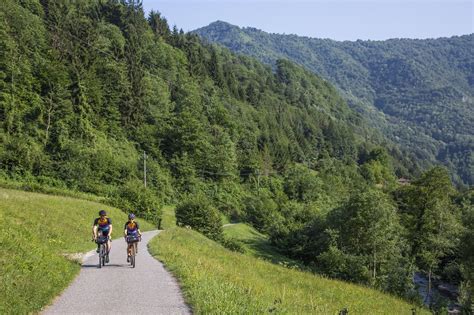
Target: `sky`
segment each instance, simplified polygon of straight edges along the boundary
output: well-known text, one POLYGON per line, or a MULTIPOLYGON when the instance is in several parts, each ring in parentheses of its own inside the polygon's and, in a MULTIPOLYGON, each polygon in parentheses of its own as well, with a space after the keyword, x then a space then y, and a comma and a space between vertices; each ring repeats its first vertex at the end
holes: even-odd
POLYGON ((270 33, 291 34, 320 38, 328 38, 336 40, 382 40, 392 38, 434 38, 468 34, 474 33, 474 0, 348 0, 298 0, 294 1, 286 0, 142 0, 145 11, 156 10, 166 17, 171 27, 175 25, 186 32, 205 26, 217 20, 224 21, 242 27, 254 27, 270 33))

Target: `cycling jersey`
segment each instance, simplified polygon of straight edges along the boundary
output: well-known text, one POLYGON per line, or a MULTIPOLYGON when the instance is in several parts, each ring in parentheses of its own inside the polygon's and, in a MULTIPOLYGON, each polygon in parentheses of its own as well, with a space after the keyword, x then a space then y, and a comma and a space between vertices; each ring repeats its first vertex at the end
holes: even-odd
POLYGON ((108 235, 108 234, 110 230, 110 225, 112 224, 112 220, 110 218, 106 217, 103 218, 101 217, 94 219, 94 226, 98 226, 98 230, 102 232, 105 236, 108 235))
POLYGON ((137 222, 135 221, 130 221, 130 220, 126 222, 124 226, 124 231, 126 228, 127 232, 127 235, 134 235, 138 234, 139 226, 137 222))

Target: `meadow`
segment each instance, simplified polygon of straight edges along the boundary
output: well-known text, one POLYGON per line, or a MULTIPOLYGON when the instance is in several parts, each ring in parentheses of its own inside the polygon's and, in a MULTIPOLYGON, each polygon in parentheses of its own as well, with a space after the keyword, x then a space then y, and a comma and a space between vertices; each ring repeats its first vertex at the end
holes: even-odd
MULTIPOLYGON (((80 269, 80 254, 94 249, 95 245, 91 240, 91 226, 100 208, 107 211, 115 227, 113 238, 122 237, 122 227, 126 220, 126 214, 118 209, 95 202, 82 200, 69 197, 62 197, 0 188, 0 220, 2 228, 0 232, 0 314, 25 314, 39 311, 68 286, 80 269)), ((150 223, 140 220, 142 230, 149 230, 155 228, 150 223)))
MULTIPOLYGON (((165 231, 151 241, 149 249, 154 256, 164 262, 166 266, 179 280, 187 300, 196 314, 256 314, 271 313, 294 314, 338 314, 343 308, 347 308, 350 314, 412 314, 413 305, 395 297, 375 290, 340 281, 328 279, 312 274, 273 264, 265 260, 242 254, 232 252, 192 230, 180 228, 173 228, 165 231)), ((430 314, 425 310, 419 309, 416 314, 430 314)))

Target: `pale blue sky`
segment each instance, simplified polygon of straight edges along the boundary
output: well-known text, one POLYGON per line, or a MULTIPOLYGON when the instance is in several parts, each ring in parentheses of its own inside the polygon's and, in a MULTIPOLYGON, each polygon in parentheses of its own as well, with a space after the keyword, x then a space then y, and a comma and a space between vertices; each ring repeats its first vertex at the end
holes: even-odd
POLYGON ((185 31, 189 31, 206 25, 217 20, 225 21, 238 26, 251 26, 271 33, 292 34, 321 38, 329 38, 339 40, 371 39, 376 40, 392 38, 433 38, 467 34, 473 33, 474 0, 402 0, 398 1, 390 0, 301 0, 294 1, 284 0, 143 0, 144 7, 147 12, 152 9, 160 11, 168 20, 170 26, 176 25, 185 31))

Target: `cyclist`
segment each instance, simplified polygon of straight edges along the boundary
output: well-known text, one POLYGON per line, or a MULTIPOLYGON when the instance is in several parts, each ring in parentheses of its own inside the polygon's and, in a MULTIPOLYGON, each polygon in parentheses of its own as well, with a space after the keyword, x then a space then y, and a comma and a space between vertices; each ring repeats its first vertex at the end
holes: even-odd
POLYGON ((131 246, 135 246, 135 253, 137 253, 137 242, 129 243, 128 240, 129 237, 133 237, 137 238, 141 237, 141 232, 139 228, 138 222, 135 221, 135 215, 131 212, 128 216, 128 221, 125 223, 124 228, 124 234, 125 240, 128 244, 127 249, 127 262, 131 261, 130 260, 130 254, 131 246))
MULTIPOLYGON (((99 217, 94 220, 92 231, 93 233, 93 237, 94 241, 96 241, 98 236, 98 232, 101 232, 103 236, 107 237, 108 239, 107 244, 107 248, 106 263, 110 262, 109 261, 109 253, 111 249, 111 243, 112 225, 112 221, 108 216, 107 218, 107 214, 105 210, 100 210, 99 213, 99 217)), ((99 252, 99 246, 98 244, 97 252, 99 252)))

